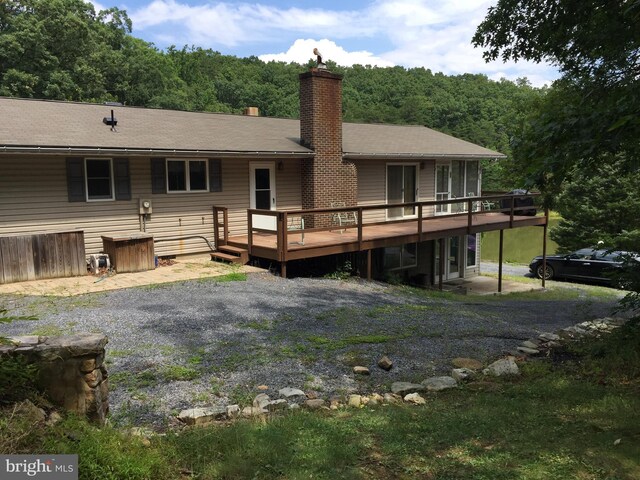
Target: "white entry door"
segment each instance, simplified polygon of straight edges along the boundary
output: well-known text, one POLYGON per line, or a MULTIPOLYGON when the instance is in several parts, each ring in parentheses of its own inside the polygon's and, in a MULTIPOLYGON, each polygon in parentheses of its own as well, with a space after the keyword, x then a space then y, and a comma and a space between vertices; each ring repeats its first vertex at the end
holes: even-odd
POLYGON ((435 267, 436 283, 438 280, 440 265, 440 242, 444 241, 445 245, 444 251, 445 253, 443 279, 448 280, 459 278, 462 255, 461 242, 464 237, 450 237, 443 240, 435 240, 435 267))
MULTIPOLYGON (((250 209, 276 210, 275 172, 275 166, 274 162, 250 163, 250 209)), ((276 216, 260 215, 253 214, 252 223, 254 228, 272 230, 276 230, 276 216)))

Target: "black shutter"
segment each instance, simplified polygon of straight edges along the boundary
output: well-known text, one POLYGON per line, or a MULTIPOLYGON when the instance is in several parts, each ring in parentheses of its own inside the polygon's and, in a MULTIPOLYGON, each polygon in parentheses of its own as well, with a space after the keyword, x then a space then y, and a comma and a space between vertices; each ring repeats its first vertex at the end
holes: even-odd
POLYGON ((131 200, 131 188, 129 164, 129 158, 117 158, 113 160, 114 181, 115 191, 115 200, 131 200))
POLYGON ((222 168, 220 159, 209 159, 209 192, 222 192, 222 168))
POLYGON ((68 202, 82 202, 86 201, 85 188, 84 162, 83 158, 71 157, 66 159, 67 182, 68 192, 68 202))
POLYGON ((166 193, 166 163, 164 158, 151 158, 151 168, 152 190, 152 194, 159 194, 166 193))

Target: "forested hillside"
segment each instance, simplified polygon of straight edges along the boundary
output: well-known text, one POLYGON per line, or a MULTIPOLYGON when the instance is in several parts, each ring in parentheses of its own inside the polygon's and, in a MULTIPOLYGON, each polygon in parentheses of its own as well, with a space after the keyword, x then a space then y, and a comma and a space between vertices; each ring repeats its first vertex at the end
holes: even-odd
MULTIPOLYGON (((298 117, 298 74, 306 69, 306 65, 263 62, 256 57, 238 58, 198 47, 170 48, 164 52, 131 35, 131 22, 125 11, 114 8, 96 13, 92 5, 81 0, 6 0, 0 4, 0 95, 91 102, 118 101, 128 105, 175 109, 240 113, 245 106, 257 106, 264 116, 298 117)), ((509 140, 527 109, 544 91, 532 88, 525 80, 514 83, 506 80, 495 82, 482 75, 449 76, 422 68, 406 69, 402 67, 384 68, 365 66, 339 67, 329 61, 329 68, 344 75, 344 121, 417 124, 424 125, 508 154, 510 150, 509 140)), ((487 189, 511 188, 516 182, 505 174, 506 161, 496 165, 486 165, 484 183, 487 189)))

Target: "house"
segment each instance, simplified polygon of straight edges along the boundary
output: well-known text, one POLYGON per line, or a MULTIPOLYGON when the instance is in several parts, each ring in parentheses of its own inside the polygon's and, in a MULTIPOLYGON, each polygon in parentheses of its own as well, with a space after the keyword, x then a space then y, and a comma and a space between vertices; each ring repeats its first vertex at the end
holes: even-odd
MULTIPOLYGON (((103 236, 126 238, 141 232, 153 236, 155 255, 168 256, 209 252, 212 246, 234 256, 267 258, 280 264, 285 274, 287 261, 343 253, 356 253, 369 277, 390 271, 428 283, 478 274, 479 270, 478 232, 530 225, 546 225, 545 217, 529 217, 481 211, 481 159, 500 158, 501 154, 421 126, 354 124, 342 122, 342 77, 327 70, 312 69, 300 75, 300 120, 262 117, 254 115, 230 115, 11 98, 0 98, 0 109, 5 120, 0 126, 0 236, 28 235, 36 232, 83 231, 86 255, 103 250, 103 236)), ((0 263, 11 261, 11 254, 0 246, 0 263)))

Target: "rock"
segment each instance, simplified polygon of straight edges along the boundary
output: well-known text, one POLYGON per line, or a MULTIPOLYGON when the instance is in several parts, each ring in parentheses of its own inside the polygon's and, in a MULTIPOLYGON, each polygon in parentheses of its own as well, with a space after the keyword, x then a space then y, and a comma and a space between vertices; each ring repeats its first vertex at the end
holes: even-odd
POLYGON ((371 401, 376 402, 379 404, 383 403, 384 399, 383 396, 377 393, 374 393, 370 395, 371 401))
POLYGON ((386 356, 383 356, 378 362, 378 367, 386 371, 387 371, 391 370, 393 366, 393 362, 386 356))
POLYGON ((404 396, 404 401, 408 403, 411 403, 417 405, 422 405, 426 404, 426 400, 420 395, 417 393, 412 393, 404 396))
POLYGON ((482 369, 483 365, 480 361, 474 359, 468 358, 459 357, 452 360, 452 365, 456 368, 465 368, 476 371, 482 369))
POLYGON ((539 342, 537 343, 533 341, 529 340, 527 340, 521 344, 521 346, 532 349, 537 349, 539 346, 539 342))
POLYGON ((361 403, 362 398, 361 395, 353 394, 354 395, 349 395, 348 400, 348 406, 357 408, 361 406, 362 402, 361 403))
POLYGON ((353 373, 357 375, 370 375, 370 372, 368 368, 363 366, 357 366, 353 367, 353 373))
POLYGON ((334 396, 330 398, 330 409, 335 410, 336 410, 340 407, 341 403, 341 398, 336 396, 334 396))
POLYGON ((35 423, 44 422, 46 418, 46 414, 44 410, 38 407, 29 400, 25 400, 16 407, 16 412, 21 416, 25 417, 30 423, 35 423))
POLYGON ((412 393, 424 391, 425 389, 424 385, 407 382, 393 382, 391 386, 392 393, 400 395, 404 397, 406 395, 412 393))
POLYGON ((517 351, 529 355, 537 355, 541 352, 538 349, 525 347, 526 346, 519 346, 518 348, 517 346, 517 351))
POLYGON ((261 391, 265 391, 269 389, 270 388, 266 385, 261 385, 256 388, 261 391))
POLYGON ((262 415, 268 413, 267 410, 261 408, 253 407, 247 407, 243 408, 241 413, 243 417, 252 417, 262 415))
POLYGON ((391 404, 395 404, 399 403, 402 399, 399 395, 395 394, 387 393, 385 393, 383 397, 384 403, 391 404))
POLYGON ((361 396, 361 402, 363 406, 365 406, 369 404, 371 400, 368 396, 361 396))
POLYGON ((429 391, 439 391, 447 389, 456 387, 457 383, 455 379, 449 376, 440 376, 438 377, 432 377, 425 380, 420 383, 429 391))
POLYGON ((49 361, 56 361, 73 357, 97 356, 103 353, 105 346, 108 342, 108 338, 102 334, 86 334, 81 334, 48 338, 45 342, 38 344, 35 348, 42 359, 49 361))
POLYGON ((20 336, 10 337, 8 340, 16 346, 34 346, 40 343, 42 337, 35 335, 30 335, 26 336, 20 336))
POLYGON ((238 417, 241 413, 241 409, 240 409, 239 405, 235 404, 234 405, 230 405, 226 406, 226 413, 228 418, 234 418, 238 417))
POLYGON ((305 393, 301 390, 294 388, 287 387, 283 388, 278 391, 279 395, 286 398, 299 397, 305 397, 305 393))
POLYGON ((451 370, 451 377, 455 379, 457 382, 461 382, 465 381, 470 380, 475 376, 475 371, 467 368, 456 368, 451 370))
POLYGON ((367 397, 368 401, 368 402, 364 404, 371 406, 376 406, 380 404, 382 402, 380 402, 375 398, 371 397, 367 397))
POLYGON ((46 425, 50 426, 54 426, 62 420, 62 416, 59 412, 55 411, 52 411, 49 415, 48 419, 46 421, 46 425))
POLYGON ((300 409, 300 405, 295 403, 291 404, 289 406, 290 411, 291 410, 295 410, 300 409))
POLYGON ((273 412, 286 409, 288 405, 287 401, 284 399, 277 399, 279 400, 274 400, 269 402, 266 404, 266 408, 269 412, 273 412))
POLYGON ((547 341, 556 341, 560 340, 560 336, 556 334, 552 333, 543 333, 538 337, 542 340, 547 341))
POLYGON ((324 406, 326 402, 322 399, 309 399, 304 402, 305 406, 310 409, 318 409, 324 406))
POLYGON ((496 376, 515 375, 519 374, 519 370, 517 365, 514 359, 509 358, 498 360, 489 365, 483 372, 485 375, 496 376))
POLYGON ((256 396, 253 401, 253 407, 261 409, 265 409, 267 405, 270 401, 270 397, 266 394, 262 393, 256 396))
POLYGON ((188 425, 202 425, 211 423, 216 420, 222 420, 227 418, 227 411, 226 407, 207 407, 205 408, 194 408, 181 411, 177 418, 184 423, 188 425))

